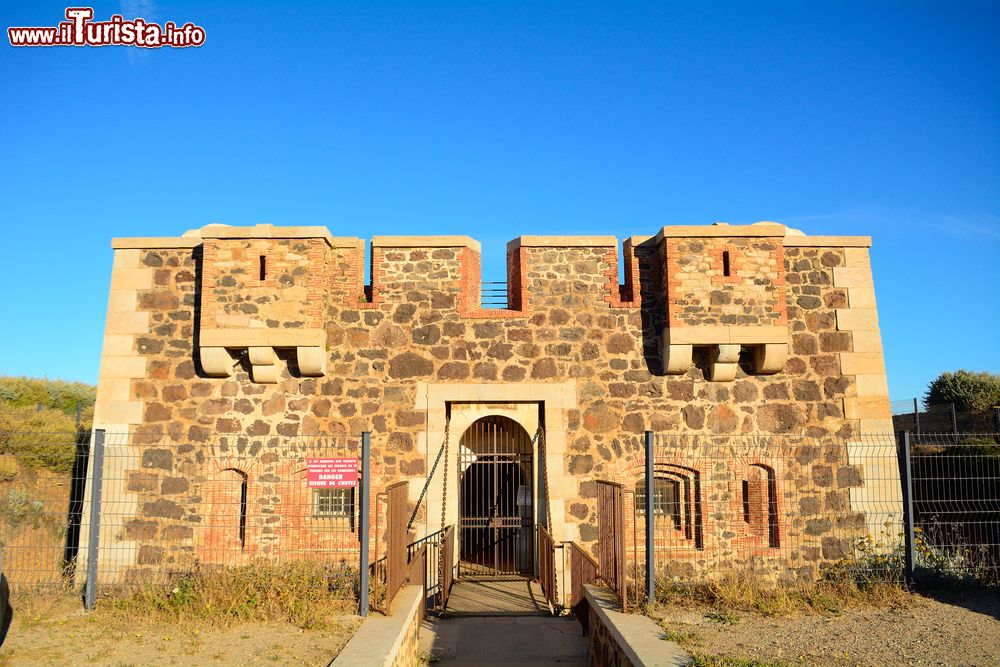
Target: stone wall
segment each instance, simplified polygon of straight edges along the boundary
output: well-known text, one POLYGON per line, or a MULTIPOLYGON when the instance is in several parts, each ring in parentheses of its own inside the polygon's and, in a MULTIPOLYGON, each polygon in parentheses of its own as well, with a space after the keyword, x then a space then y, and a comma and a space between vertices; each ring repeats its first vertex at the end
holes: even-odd
MULTIPOLYGON (((210 228, 175 239, 118 239, 95 422, 130 434, 162 434, 194 447, 192 454, 217 459, 220 439, 262 441, 261 455, 285 438, 371 431, 379 488, 399 479, 410 480, 410 498, 415 501, 443 438, 438 422, 452 403, 475 404, 483 416, 512 400, 533 406, 548 435, 545 457, 551 481, 549 503, 557 540, 574 539, 593 549, 597 534, 595 479, 606 478, 632 485, 642 473, 642 431, 694 435, 764 434, 830 436, 849 442, 864 431, 891 430, 865 239, 798 236, 772 226, 667 228, 657 236, 627 240, 624 285, 619 285, 616 242, 612 237, 520 237, 508 247, 512 307, 495 311, 478 307, 479 245, 466 237, 377 237, 372 241, 371 285, 362 285, 359 239, 331 237, 324 228, 210 228), (730 348, 741 331, 762 331, 782 330, 787 351, 777 371, 760 372, 756 339, 737 342, 731 381, 710 381, 723 344, 730 348), (690 368, 667 375, 661 343, 679 329, 711 331, 717 321, 733 328, 725 342, 692 334, 690 368), (717 298, 715 282, 695 283, 698 274, 716 270, 721 247, 730 252, 731 269, 744 282, 724 284, 732 299, 717 298), (678 306, 668 299, 669 267, 676 265, 689 274, 677 284, 699 310, 681 310, 682 327, 667 327, 678 306), (310 347, 322 350, 322 364, 302 362, 310 347), (254 274, 261 255, 268 257, 264 284, 254 274), (115 290, 127 282, 131 297, 125 306, 115 290), (294 338, 297 331, 319 332, 320 341, 294 338), (694 261, 700 242, 708 255, 694 261), (111 309, 130 308, 125 319, 111 309), (671 248, 683 248, 683 257, 673 257, 671 248), (241 331, 227 339, 218 330, 241 331)), ((140 515, 155 488, 111 490, 134 505, 138 521, 163 521, 140 515)), ((427 530, 435 530, 443 489, 432 484, 427 503, 438 505, 420 516, 427 530)), ((170 466, 147 473, 183 478, 182 457, 175 457, 170 466)), ((815 461, 791 460, 802 479, 815 479, 815 461)), ((144 541, 134 532, 116 538, 139 540, 122 560, 135 559, 144 541)), ((859 500, 865 484, 863 471, 849 479, 859 500)), ((449 498, 456 503, 456 458, 452 459, 449 498)), ((182 494, 191 512, 210 512, 182 494)), ((176 532, 178 548, 185 548, 185 536, 176 532)), ((163 534, 150 531, 147 547, 163 534)), ((824 534, 809 537, 820 549, 824 534)))

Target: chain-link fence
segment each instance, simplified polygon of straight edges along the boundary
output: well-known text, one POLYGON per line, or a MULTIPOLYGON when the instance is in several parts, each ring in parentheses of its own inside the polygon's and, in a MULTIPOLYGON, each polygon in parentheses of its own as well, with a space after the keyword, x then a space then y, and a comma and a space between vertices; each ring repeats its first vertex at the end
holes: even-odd
POLYGON ((890 401, 894 429, 896 433, 908 432, 915 434, 937 434, 941 433, 964 434, 977 433, 984 434, 1000 432, 1000 406, 976 412, 960 410, 953 403, 929 405, 924 405, 917 398, 890 401))
POLYGON ((73 432, 0 432, 0 548, 3 560, 3 571, 13 587, 62 585, 72 582, 79 544, 84 495, 90 448, 90 435, 73 432))
POLYGON ((972 579, 989 584, 1000 583, 1000 447, 994 435, 923 435, 911 438, 890 434, 860 436, 846 439, 772 435, 724 436, 652 434, 647 434, 647 470, 625 494, 626 516, 635 520, 625 527, 632 590, 648 592, 654 582, 680 584, 710 580, 727 573, 784 583, 846 577, 854 581, 901 581, 935 575, 972 579))
POLYGON ((358 581, 362 542, 359 473, 362 466, 362 437, 343 434, 317 437, 219 434, 194 430, 185 434, 103 434, 76 438, 63 434, 0 433, 0 505, 4 571, 13 587, 62 585, 69 587, 87 582, 90 593, 126 586, 167 584, 196 572, 252 569, 257 563, 295 563, 296 572, 326 587, 358 581))

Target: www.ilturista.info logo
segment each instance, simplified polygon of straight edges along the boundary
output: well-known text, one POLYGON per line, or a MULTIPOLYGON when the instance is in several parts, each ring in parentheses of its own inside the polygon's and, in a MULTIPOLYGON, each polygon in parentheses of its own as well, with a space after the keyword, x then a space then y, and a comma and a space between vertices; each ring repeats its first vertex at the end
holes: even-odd
POLYGON ((87 46, 135 46, 145 48, 172 47, 176 48, 199 47, 206 41, 205 29, 189 22, 180 27, 170 20, 162 26, 137 18, 126 20, 119 14, 112 15, 108 21, 93 22, 94 10, 88 7, 70 7, 65 10, 66 21, 61 22, 55 27, 11 27, 7 29, 10 45, 17 47, 87 46))

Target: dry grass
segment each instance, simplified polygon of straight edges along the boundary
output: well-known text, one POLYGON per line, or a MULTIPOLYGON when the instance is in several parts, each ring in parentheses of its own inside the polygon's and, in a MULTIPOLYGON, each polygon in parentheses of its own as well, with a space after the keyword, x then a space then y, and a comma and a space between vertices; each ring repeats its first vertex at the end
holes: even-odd
POLYGON ((303 629, 322 629, 334 626, 342 616, 356 612, 357 572, 347 568, 336 568, 308 561, 278 563, 259 560, 250 565, 206 568, 177 577, 169 584, 142 584, 115 591, 115 595, 99 600, 96 618, 113 627, 134 627, 138 618, 145 624, 178 623, 208 623, 215 627, 246 622, 286 622, 303 629))
POLYGON ((688 605, 692 604, 713 606, 723 614, 730 611, 753 612, 769 616, 780 616, 806 612, 834 615, 850 609, 867 608, 879 609, 900 607, 906 604, 911 592, 897 583, 875 582, 861 584, 848 580, 807 582, 794 584, 781 584, 741 573, 728 573, 715 580, 679 585, 665 584, 657 586, 657 603, 688 605))

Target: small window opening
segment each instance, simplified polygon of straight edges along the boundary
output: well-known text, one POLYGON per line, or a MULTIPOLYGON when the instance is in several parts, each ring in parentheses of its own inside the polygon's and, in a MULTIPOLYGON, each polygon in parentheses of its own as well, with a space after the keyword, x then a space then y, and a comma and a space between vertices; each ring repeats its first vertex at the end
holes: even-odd
POLYGON ((747 479, 742 480, 743 520, 749 529, 752 536, 766 541, 769 547, 777 549, 780 545, 777 499, 777 484, 773 469, 764 465, 752 464, 747 471, 747 479))
POLYGON ((226 470, 238 475, 240 483, 239 515, 238 536, 241 551, 245 549, 246 543, 247 513, 248 481, 247 473, 235 468, 230 468, 226 470))
POLYGON ((319 517, 340 518, 352 518, 354 514, 354 488, 316 489, 314 497, 314 514, 319 517))
POLYGON ((259 255, 259 280, 263 282, 266 278, 266 255, 259 255))
POLYGON ((731 275, 730 262, 730 252, 727 250, 723 252, 722 258, 723 264, 723 272, 724 276, 728 277, 731 275))
POLYGON ((243 473, 241 483, 240 504, 239 537, 241 551, 245 549, 246 543, 247 504, 247 477, 243 473))

